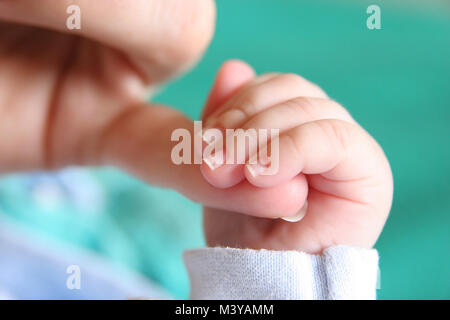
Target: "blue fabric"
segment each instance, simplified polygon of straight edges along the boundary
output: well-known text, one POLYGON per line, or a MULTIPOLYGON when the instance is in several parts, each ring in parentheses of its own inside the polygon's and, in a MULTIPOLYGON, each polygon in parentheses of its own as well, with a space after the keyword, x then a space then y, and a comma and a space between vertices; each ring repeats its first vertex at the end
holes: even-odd
POLYGON ((70 246, 55 245, 53 240, 30 235, 29 231, 25 232, 21 229, 3 219, 0 222, 0 299, 121 299, 142 297, 153 298, 165 298, 168 294, 141 276, 133 273, 94 254, 76 249, 70 246), (70 286, 73 275, 79 276, 79 288, 70 286), (70 270, 68 266, 75 266, 79 268, 77 274, 70 270))
MULTIPOLYGON (((62 241, 95 251, 115 262, 120 263, 140 272, 169 290, 175 298, 186 298, 188 294, 188 281, 181 257, 184 250, 203 246, 201 223, 200 206, 192 203, 173 191, 153 188, 116 170, 107 168, 94 170, 75 168, 68 168, 60 171, 45 173, 40 172, 11 175, 0 179, 0 209, 6 215, 23 225, 45 234, 53 236, 55 241, 62 241)), ((20 273, 16 273, 15 277, 20 278, 20 273)))

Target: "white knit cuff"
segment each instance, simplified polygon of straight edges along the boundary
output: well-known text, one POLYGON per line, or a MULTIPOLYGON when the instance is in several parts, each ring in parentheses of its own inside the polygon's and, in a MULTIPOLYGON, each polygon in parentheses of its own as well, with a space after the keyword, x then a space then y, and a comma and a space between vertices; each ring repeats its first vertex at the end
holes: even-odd
POLYGON ((364 249, 347 246, 336 246, 325 250, 323 255, 313 255, 302 252, 292 251, 276 251, 226 248, 208 248, 188 251, 184 253, 184 258, 191 284, 191 299, 323 299, 375 299, 378 267, 378 255, 375 249, 364 249))

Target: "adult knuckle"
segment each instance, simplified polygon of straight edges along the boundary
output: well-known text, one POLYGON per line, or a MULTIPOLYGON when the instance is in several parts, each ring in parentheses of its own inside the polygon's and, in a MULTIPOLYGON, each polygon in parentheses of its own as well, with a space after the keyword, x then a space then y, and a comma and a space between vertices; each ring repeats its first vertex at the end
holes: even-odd
MULTIPOLYGON (((199 58, 207 48, 213 36, 215 28, 216 13, 215 2, 212 0, 200 0, 182 1, 178 0, 173 6, 172 15, 174 30, 165 40, 170 41, 175 54, 180 59, 188 63, 199 58)), ((170 7, 166 10, 171 11, 170 7)))

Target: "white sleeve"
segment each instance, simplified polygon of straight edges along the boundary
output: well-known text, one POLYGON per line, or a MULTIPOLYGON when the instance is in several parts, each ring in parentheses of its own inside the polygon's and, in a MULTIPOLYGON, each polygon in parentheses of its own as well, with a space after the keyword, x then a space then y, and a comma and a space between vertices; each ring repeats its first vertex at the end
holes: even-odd
POLYGON ((183 255, 191 283, 191 299, 319 299, 375 299, 378 267, 378 255, 375 249, 364 249, 347 246, 337 246, 326 249, 322 255, 313 255, 302 252, 292 251, 276 251, 226 248, 208 248, 188 251, 183 255))

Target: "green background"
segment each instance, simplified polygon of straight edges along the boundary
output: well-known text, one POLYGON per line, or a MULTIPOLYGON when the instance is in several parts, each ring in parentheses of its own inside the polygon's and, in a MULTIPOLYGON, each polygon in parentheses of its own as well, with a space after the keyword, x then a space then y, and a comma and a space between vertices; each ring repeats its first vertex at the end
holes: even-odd
MULTIPOLYGON (((225 60, 235 57, 247 61, 260 73, 271 71, 298 73, 323 87, 331 97, 347 107, 353 115, 382 145, 391 163, 395 182, 394 201, 390 217, 376 247, 380 253, 381 287, 378 291, 378 299, 450 299, 450 33, 450 4, 444 1, 282 0, 218 0, 217 31, 208 52, 196 68, 167 87, 153 100, 175 106, 194 118, 198 117, 216 71, 225 60), (366 26, 366 7, 375 3, 381 7, 381 30, 368 30, 366 26)), ((173 192, 150 187, 112 169, 97 169, 88 171, 101 185, 108 199, 101 211, 86 215, 68 205, 41 210, 31 197, 24 202, 23 175, 6 177, 0 181, 0 208, 10 216, 42 232, 99 252, 118 262, 138 270, 165 286, 178 298, 187 297, 188 285, 180 254, 184 249, 202 246, 200 206, 192 203, 173 192)))
POLYGON ((347 107, 354 116, 382 145, 391 163, 395 181, 394 203, 389 220, 376 246, 380 252, 381 288, 377 293, 380 299, 405 298, 450 298, 450 3, 427 1, 390 1, 244 0, 218 0, 218 23, 215 38, 205 58, 195 70, 160 96, 158 100, 180 107, 193 117, 198 116, 199 110, 213 77, 212 73, 226 59, 239 58, 249 62, 259 73, 271 71, 295 72, 315 82, 325 89, 329 95, 347 107), (366 7, 375 3, 381 7, 381 30, 366 29, 366 7))

